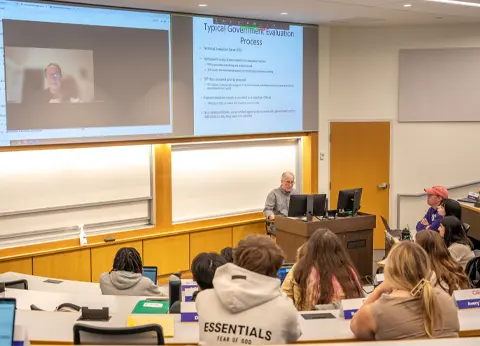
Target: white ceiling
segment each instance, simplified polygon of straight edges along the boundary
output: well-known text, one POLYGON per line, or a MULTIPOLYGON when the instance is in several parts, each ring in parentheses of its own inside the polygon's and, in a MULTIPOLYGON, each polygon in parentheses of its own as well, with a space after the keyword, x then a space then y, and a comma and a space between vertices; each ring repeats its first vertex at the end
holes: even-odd
MULTIPOLYGON (((152 9, 167 11, 181 12, 263 19, 316 24, 350 25, 361 26, 396 25, 456 24, 467 23, 480 23, 480 8, 453 5, 429 2, 422 0, 301 0, 294 1, 289 0, 64 0, 68 2, 78 2, 152 9), (208 4, 208 7, 197 7, 202 3, 208 4), (403 4, 412 4, 407 9, 403 4), (280 12, 288 12, 288 15, 281 15, 280 12)), ((466 0, 473 2, 480 2, 475 0, 466 0)))

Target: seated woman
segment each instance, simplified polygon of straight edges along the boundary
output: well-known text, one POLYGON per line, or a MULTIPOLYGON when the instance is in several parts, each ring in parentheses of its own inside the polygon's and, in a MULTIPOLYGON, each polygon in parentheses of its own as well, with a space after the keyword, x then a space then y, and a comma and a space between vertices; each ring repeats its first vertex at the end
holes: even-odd
POLYGON ((142 296, 166 296, 168 295, 164 292, 148 278, 142 276, 143 269, 141 256, 135 248, 121 248, 118 251, 114 259, 112 271, 101 274, 100 279, 100 287, 103 295, 119 295, 142 296))
POLYGON ((294 304, 299 311, 311 310, 318 305, 332 304, 334 302, 338 302, 343 299, 364 297, 363 290, 356 270, 347 253, 341 240, 332 232, 326 229, 319 229, 308 240, 304 257, 300 258, 294 269, 290 270, 293 272, 293 296, 284 286, 284 290, 293 300, 294 304))
POLYGON ((451 296, 454 290, 470 289, 470 282, 463 269, 452 257, 449 252, 442 237, 436 232, 428 230, 427 231, 417 233, 415 242, 423 248, 427 253, 431 261, 432 269, 435 274, 434 280, 432 280, 432 284, 439 287, 451 296))
POLYGON ((446 199, 442 200, 442 201, 438 208, 438 212, 442 217, 449 216, 454 216, 461 220, 462 211, 461 206, 459 202, 455 200, 446 198, 448 199, 446 199))
POLYGON ((392 248, 387 258, 385 269, 385 280, 372 293, 356 313, 351 321, 351 329, 357 338, 364 340, 387 340, 429 338, 445 338, 458 337, 459 325, 457 310, 455 304, 449 295, 440 288, 431 286, 430 281, 432 275, 431 264, 427 254, 419 245, 411 242, 402 242, 392 248))
MULTIPOLYGON (((456 217, 460 220, 462 220, 462 208, 459 202, 455 200, 451 199, 444 199, 441 203, 438 208, 438 214, 443 217, 450 216, 454 216, 456 217)), ((466 234, 469 230, 471 226, 465 223, 462 223, 462 224, 466 234)))
POLYGON ((289 298, 295 301, 295 296, 300 296, 300 289, 298 285, 295 281, 293 275, 294 271, 299 260, 305 256, 307 247, 307 243, 305 241, 297 250, 296 257, 296 261, 286 276, 282 284, 281 289, 289 298))
POLYGON ((467 237, 461 221, 457 218, 453 216, 447 216, 440 221, 439 233, 444 239, 447 247, 451 255, 458 263, 462 268, 464 270, 468 262, 476 256, 472 250, 473 246, 467 237))

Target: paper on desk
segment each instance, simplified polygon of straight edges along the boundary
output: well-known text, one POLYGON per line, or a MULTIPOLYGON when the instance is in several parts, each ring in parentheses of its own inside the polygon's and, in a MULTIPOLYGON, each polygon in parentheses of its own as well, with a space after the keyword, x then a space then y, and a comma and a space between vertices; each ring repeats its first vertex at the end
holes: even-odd
POLYGON ((174 322, 173 317, 164 315, 163 316, 155 315, 157 316, 151 315, 131 315, 133 316, 128 316, 127 321, 127 327, 140 326, 150 324, 157 324, 161 326, 163 330, 164 337, 174 337, 174 322))

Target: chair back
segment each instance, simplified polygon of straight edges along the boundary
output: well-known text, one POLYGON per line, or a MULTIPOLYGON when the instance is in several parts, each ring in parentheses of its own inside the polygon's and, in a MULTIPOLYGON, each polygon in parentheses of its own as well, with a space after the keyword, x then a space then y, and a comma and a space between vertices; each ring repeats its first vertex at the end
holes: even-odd
POLYGON ((19 289, 28 290, 28 281, 24 279, 19 279, 21 280, 16 280, 3 283, 5 284, 5 288, 15 289, 19 289))
POLYGON ((153 324, 131 327, 118 328, 100 327, 78 323, 73 326, 74 341, 74 345, 90 344, 99 345, 146 345, 164 345, 164 339, 163 330, 161 326, 157 324, 153 324))

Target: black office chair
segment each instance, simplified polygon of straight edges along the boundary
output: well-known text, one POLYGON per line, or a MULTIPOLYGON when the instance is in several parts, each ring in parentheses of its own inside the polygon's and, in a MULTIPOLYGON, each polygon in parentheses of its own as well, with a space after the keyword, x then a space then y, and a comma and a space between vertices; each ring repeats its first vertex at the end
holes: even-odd
POLYGON ((18 289, 28 290, 28 281, 24 279, 19 279, 21 280, 17 280, 6 282, 4 282, 5 286, 5 288, 18 289))
POLYGON ((78 323, 73 326, 74 345, 90 344, 105 345, 130 345, 139 344, 160 345, 164 345, 164 339, 163 330, 161 326, 157 324, 151 324, 133 327, 117 328, 100 327, 78 323))
POLYGON ((174 314, 179 314, 180 312, 181 294, 181 281, 178 277, 174 277, 169 280, 169 307, 170 305, 169 313, 174 314))
MULTIPOLYGON (((55 311, 64 312, 77 312, 81 310, 81 307, 77 305, 70 303, 61 303, 55 310, 55 311)), ((33 304, 29 306, 32 311, 46 311, 33 304)))

